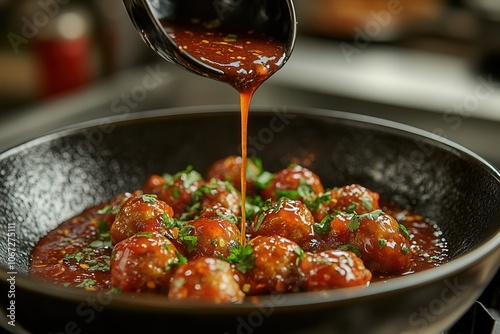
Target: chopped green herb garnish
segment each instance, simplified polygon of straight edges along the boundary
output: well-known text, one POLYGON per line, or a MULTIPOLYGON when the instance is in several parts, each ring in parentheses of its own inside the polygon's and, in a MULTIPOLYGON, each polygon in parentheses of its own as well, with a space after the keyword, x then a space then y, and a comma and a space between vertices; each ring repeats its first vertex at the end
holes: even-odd
POLYGON ((301 178, 298 185, 297 189, 284 190, 280 189, 276 189, 276 195, 278 198, 285 197, 294 200, 302 200, 302 201, 310 211, 314 211, 318 209, 321 204, 326 204, 330 203, 331 196, 329 192, 325 192, 317 195, 314 191, 311 185, 309 185, 305 179, 301 178))
POLYGON ((351 232, 353 232, 359 228, 361 220, 366 218, 367 219, 374 220, 378 219, 378 217, 384 213, 382 210, 376 210, 371 212, 359 215, 355 213, 352 216, 347 226, 347 229, 351 232))
POLYGON ((355 213, 356 208, 359 206, 359 203, 355 202, 353 202, 347 207, 345 212, 348 213, 355 213))
POLYGON ((280 210, 282 209, 284 201, 286 200, 286 197, 281 197, 278 201, 273 203, 271 199, 268 199, 261 208, 257 215, 257 221, 253 228, 255 232, 259 230, 267 214, 276 213, 280 210))
POLYGON ((174 199, 175 199, 179 198, 181 194, 181 190, 178 188, 176 187, 172 189, 172 195, 174 199))
POLYGON ((88 269, 93 271, 97 271, 106 272, 110 270, 110 261, 109 257, 105 257, 101 262, 99 262, 96 260, 90 260, 84 261, 90 266, 88 269))
POLYGON ((246 201, 245 206, 246 216, 249 220, 252 219, 258 214, 265 203, 262 198, 258 195, 257 195, 253 197, 246 197, 246 201))
POLYGON ((99 214, 116 214, 120 211, 121 207, 121 205, 114 206, 108 205, 106 205, 101 209, 96 212, 99 214))
POLYGON ((122 292, 121 288, 118 286, 116 286, 114 287, 105 293, 108 294, 117 294, 122 292))
POLYGON ((229 191, 237 191, 232 184, 226 181, 217 180, 217 179, 212 178, 209 183, 204 184, 194 191, 191 197, 190 203, 186 211, 181 215, 181 220, 190 220, 195 218, 201 208, 200 201, 203 196, 207 194, 214 194, 219 190, 224 188, 229 191))
POLYGON ((188 170, 190 171, 186 171, 181 177, 183 178, 183 187, 186 189, 190 188, 194 183, 199 181, 202 180, 202 177, 197 171, 193 170, 188 170))
POLYGON ((359 228, 360 224, 360 216, 354 214, 351 218, 348 224, 347 225, 347 229, 351 232, 353 232, 359 228))
POLYGON ((243 247, 239 244, 230 249, 230 254, 225 260, 230 263, 235 265, 238 270, 243 273, 253 268, 255 264, 255 256, 253 248, 249 244, 243 247))
POLYGON ((178 252, 176 253, 177 257, 169 261, 165 268, 165 271, 170 271, 172 268, 181 264, 184 264, 188 262, 187 258, 178 252))
POLYGON ((89 279, 85 279, 82 281, 83 282, 79 284, 75 287, 80 288, 93 287, 95 285, 96 281, 97 280, 89 279))
POLYGON ((237 224, 239 223, 239 219, 233 214, 231 212, 221 211, 217 209, 216 210, 216 215, 219 217, 229 221, 235 224, 237 224))
POLYGON ((399 224, 398 227, 401 232, 406 239, 411 240, 411 236, 408 231, 406 227, 402 224, 399 224))
POLYGON ((384 212, 381 210, 380 209, 367 213, 363 214, 359 216, 361 219, 366 218, 371 220, 375 220, 379 218, 384 212))
POLYGON ((294 250, 294 251, 298 256, 295 263, 297 265, 299 265, 300 261, 305 258, 305 254, 301 247, 296 247, 294 250))
POLYGON ((182 239, 184 245, 189 253, 191 253, 197 250, 197 247, 196 247, 198 239, 196 236, 183 236, 182 239))
POLYGON ((99 236, 104 237, 108 237, 109 235, 109 228, 107 224, 103 221, 99 220, 97 222, 97 232, 99 236))
POLYGON ((382 238, 379 238, 378 240, 378 244, 380 249, 384 247, 385 245, 386 247, 387 242, 388 241, 382 238))
POLYGON ((323 235, 325 235, 329 233, 331 228, 331 223, 333 220, 337 215, 337 213, 333 213, 335 214, 328 215, 322 219, 319 223, 315 223, 313 226, 315 233, 323 235))
POLYGON ((370 199, 364 197, 360 197, 362 198, 359 198, 362 203, 364 207, 367 211, 372 211, 373 209, 373 205, 370 199))
POLYGON ((405 256, 406 255, 410 254, 410 250, 405 243, 402 248, 402 252, 405 256))
POLYGON ((96 248, 100 248, 105 246, 105 243, 101 240, 96 240, 91 243, 90 242, 90 247, 96 248))
POLYGON ((263 171, 262 173, 255 178, 254 183, 257 188, 262 189, 266 188, 274 177, 274 174, 271 173, 266 171, 263 171))
POLYGON ((201 174, 194 170, 192 166, 190 165, 188 166, 187 166, 185 170, 179 172, 173 175, 169 174, 164 174, 163 177, 164 178, 166 182, 165 187, 172 186, 175 182, 176 181, 180 179, 183 180, 183 187, 186 189, 190 187, 196 182, 202 180, 202 178, 201 174))
POLYGON ((156 204, 157 199, 157 195, 155 194, 143 194, 142 196, 141 194, 141 198, 145 203, 152 204, 156 204))
POLYGON ((360 249, 356 246, 351 244, 344 244, 346 245, 342 245, 337 249, 344 251, 349 251, 353 253, 359 257, 361 257, 361 253, 360 249))
POLYGON ((317 210, 322 204, 329 204, 331 199, 331 196, 329 192, 325 192, 316 196, 316 195, 312 196, 312 200, 309 198, 305 198, 303 202, 309 210, 313 212, 317 210))

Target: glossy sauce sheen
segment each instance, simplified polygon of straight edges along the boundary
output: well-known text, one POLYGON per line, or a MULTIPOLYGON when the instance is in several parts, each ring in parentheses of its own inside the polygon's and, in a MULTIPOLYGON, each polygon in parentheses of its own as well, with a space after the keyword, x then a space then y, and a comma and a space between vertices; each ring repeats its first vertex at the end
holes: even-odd
MULTIPOLYGON (((98 222, 110 221, 111 215, 98 213, 106 205, 99 205, 86 210, 76 217, 63 223, 39 241, 32 253, 32 262, 29 275, 37 279, 67 286, 80 287, 90 290, 105 290, 111 288, 109 261, 112 253, 112 248, 107 242, 109 235, 98 233, 98 222)), ((394 217, 407 228, 412 237, 411 248, 412 255, 410 268, 405 272, 391 275, 373 274, 372 282, 384 280, 398 276, 410 274, 439 266, 447 261, 447 246, 446 242, 437 226, 427 221, 421 216, 388 203, 381 202, 381 208, 386 212, 394 217)))
MULTIPOLYGON (((189 54, 199 60, 223 72, 225 76, 219 77, 209 73, 200 73, 215 79, 227 83, 236 89, 240 95, 241 123, 241 149, 243 160, 241 175, 242 213, 242 237, 245 233, 245 225, 246 170, 248 114, 252 97, 254 93, 261 84, 284 65, 286 56, 282 44, 270 37, 250 30, 242 30, 235 28, 219 27, 220 21, 203 22, 196 19, 186 22, 169 22, 164 24, 169 35, 177 44, 179 49, 189 54)), ((243 237, 240 243, 245 244, 243 237)))

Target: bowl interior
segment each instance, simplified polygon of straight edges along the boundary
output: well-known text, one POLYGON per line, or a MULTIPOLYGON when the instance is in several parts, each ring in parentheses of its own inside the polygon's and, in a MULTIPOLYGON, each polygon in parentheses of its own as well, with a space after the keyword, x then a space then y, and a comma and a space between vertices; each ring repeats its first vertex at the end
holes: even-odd
MULTIPOLYGON (((317 173, 326 187, 358 183, 379 192, 381 196, 418 213, 438 224, 448 240, 451 258, 456 258, 481 245, 498 233, 500 225, 500 180, 498 172, 478 157, 457 145, 434 137, 430 134, 393 123, 336 112, 318 110, 269 109, 251 111, 249 123, 249 156, 262 158, 266 170, 277 171, 292 162, 304 165, 317 173)), ((140 186, 151 173, 177 172, 189 165, 203 173, 215 159, 240 152, 240 134, 239 113, 233 108, 205 108, 192 110, 165 110, 122 119, 117 117, 70 128, 25 144, 2 154, 0 159, 0 252, 6 253, 8 231, 15 230, 17 241, 17 272, 27 274, 31 250, 38 240, 61 222, 77 214, 87 207, 102 202, 124 191, 131 191, 140 186)), ((7 258, 1 257, 0 266, 8 270, 7 258)))

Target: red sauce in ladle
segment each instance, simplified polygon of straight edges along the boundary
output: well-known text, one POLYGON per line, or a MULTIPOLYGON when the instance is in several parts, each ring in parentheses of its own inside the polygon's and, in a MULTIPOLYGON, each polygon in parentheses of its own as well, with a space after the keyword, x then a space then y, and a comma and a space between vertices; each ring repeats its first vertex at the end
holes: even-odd
POLYGON ((223 72, 222 77, 208 72, 200 74, 229 84, 239 92, 240 96, 241 122, 241 149, 242 155, 241 178, 241 194, 242 198, 241 207, 242 214, 241 231, 241 244, 244 246, 246 233, 245 228, 246 224, 245 209, 246 187, 248 113, 253 94, 262 83, 283 66, 286 61, 285 47, 282 42, 275 40, 271 37, 251 30, 244 30, 225 27, 218 21, 209 21, 205 22, 195 19, 185 22, 169 22, 163 24, 170 37, 174 40, 181 51, 186 52, 198 60, 210 66, 223 72))

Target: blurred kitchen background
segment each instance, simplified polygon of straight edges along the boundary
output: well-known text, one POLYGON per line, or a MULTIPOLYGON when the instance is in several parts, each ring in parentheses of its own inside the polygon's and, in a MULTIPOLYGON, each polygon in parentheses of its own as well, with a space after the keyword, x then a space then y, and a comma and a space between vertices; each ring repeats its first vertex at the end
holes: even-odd
MULTIPOLYGON (((287 65, 257 91, 252 105, 301 106, 342 110, 394 120, 428 130, 464 145, 500 167, 500 38, 500 0, 296 0, 299 34, 295 51, 287 65)), ((0 0, 0 29, 2 37, 0 44, 0 151, 58 127, 94 118, 161 108, 193 105, 238 104, 238 97, 231 87, 189 73, 163 61, 145 46, 134 29, 120 0, 0 0)))

